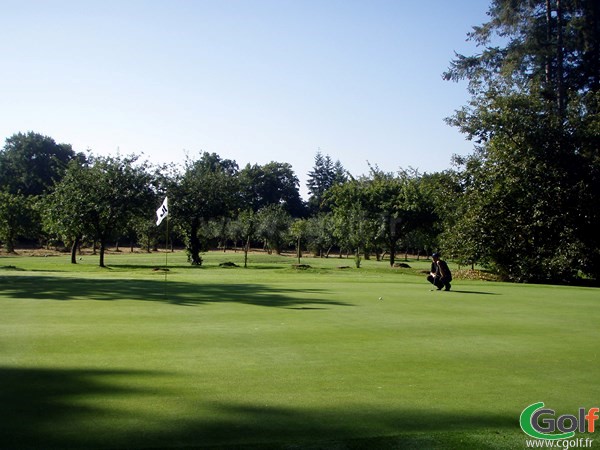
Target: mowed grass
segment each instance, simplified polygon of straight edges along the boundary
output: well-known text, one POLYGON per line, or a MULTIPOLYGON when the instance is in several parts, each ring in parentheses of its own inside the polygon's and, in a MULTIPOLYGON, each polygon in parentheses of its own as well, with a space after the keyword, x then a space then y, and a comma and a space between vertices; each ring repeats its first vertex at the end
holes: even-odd
POLYGON ((151 270, 166 263, 164 254, 108 254, 106 270, 96 267, 97 257, 85 256, 76 267, 68 263, 68 257, 0 257, 0 448, 238 448, 384 448, 447 449, 524 448, 526 439, 517 422, 523 408, 540 400, 559 414, 576 414, 579 408, 600 405, 599 312, 600 291, 592 288, 508 284, 455 280, 452 292, 434 292, 418 270, 428 270, 428 261, 408 261, 413 269, 392 269, 384 262, 364 261, 362 269, 355 269, 352 260, 304 258, 302 262, 313 266, 305 271, 292 268, 293 258, 252 254, 249 268, 219 268, 218 263, 228 261, 243 265, 242 253, 207 253, 203 268, 188 267, 183 253, 168 254, 169 273, 151 270))

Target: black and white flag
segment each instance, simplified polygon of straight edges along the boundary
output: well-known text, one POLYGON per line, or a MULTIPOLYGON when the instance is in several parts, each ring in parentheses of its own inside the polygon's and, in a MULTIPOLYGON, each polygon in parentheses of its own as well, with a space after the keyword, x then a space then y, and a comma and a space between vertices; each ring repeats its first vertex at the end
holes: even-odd
POLYGON ((162 204, 157 210, 156 212, 157 216, 157 220, 156 225, 159 226, 163 220, 164 218, 168 216, 168 201, 166 196, 162 204))

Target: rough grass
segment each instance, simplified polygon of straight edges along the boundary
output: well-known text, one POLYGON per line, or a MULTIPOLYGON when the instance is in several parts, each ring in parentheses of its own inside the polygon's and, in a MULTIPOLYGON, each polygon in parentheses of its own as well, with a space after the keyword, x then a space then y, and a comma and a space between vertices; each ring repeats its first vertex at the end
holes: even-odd
POLYGON ((243 265, 242 253, 207 253, 203 268, 189 267, 182 253, 168 254, 169 272, 152 270, 165 264, 165 254, 133 254, 107 255, 108 269, 98 268, 96 257, 84 256, 77 266, 68 265, 68 257, 0 257, 0 448, 238 448, 524 448, 525 436, 518 427, 519 414, 527 405, 542 400, 559 414, 575 414, 578 408, 597 406, 600 398, 598 346, 600 318, 598 289, 506 284, 481 281, 456 281, 451 292, 434 292, 419 271, 429 268, 428 261, 409 261, 411 269, 390 269, 387 264, 364 260, 362 269, 337 269, 352 260, 303 258, 312 268, 297 271, 294 258, 252 254, 249 269, 218 267, 228 261, 243 265))

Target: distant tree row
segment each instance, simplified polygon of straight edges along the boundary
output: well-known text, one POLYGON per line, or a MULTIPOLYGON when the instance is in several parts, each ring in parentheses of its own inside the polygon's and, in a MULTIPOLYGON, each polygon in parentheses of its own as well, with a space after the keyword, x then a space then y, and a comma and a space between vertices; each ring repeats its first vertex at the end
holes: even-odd
POLYGON ((246 165, 241 171, 236 162, 212 153, 203 153, 195 160, 188 159, 181 168, 173 166, 153 167, 135 155, 111 157, 75 154, 68 145, 57 144, 49 137, 31 132, 10 137, 0 155, 0 193, 3 201, 0 207, 0 236, 8 252, 13 251, 18 238, 37 244, 70 246, 72 263, 77 263, 77 249, 86 241, 98 247, 100 267, 105 265, 105 251, 108 244, 125 241, 132 242, 148 250, 155 249, 166 225, 156 228, 154 211, 166 195, 169 199, 169 223, 174 236, 186 246, 191 264, 202 265, 201 252, 212 246, 239 246, 247 250, 254 244, 277 253, 290 247, 307 248, 316 255, 328 256, 333 249, 354 255, 358 267, 361 258, 389 252, 392 265, 398 242, 423 250, 435 237, 429 232, 429 241, 415 239, 414 233, 419 228, 424 236, 431 225, 430 216, 420 213, 428 208, 418 188, 420 179, 417 173, 387 174, 373 168, 369 177, 354 178, 344 170, 340 162, 332 163, 330 158, 318 152, 308 182, 311 198, 303 203, 299 193, 299 181, 289 164, 274 162, 263 165, 246 165))
POLYGON ((101 266, 108 243, 129 241, 152 250, 164 234, 164 224, 156 228, 154 212, 167 194, 170 202, 169 223, 174 237, 186 247, 191 265, 202 265, 201 252, 210 247, 241 246, 246 252, 254 244, 273 252, 295 247, 299 258, 304 249, 324 258, 334 251, 353 255, 358 268, 363 258, 388 256, 393 266, 399 249, 428 253, 438 249, 461 264, 482 265, 513 281, 572 281, 582 277, 598 279, 600 274, 600 122, 600 3, 596 0, 492 0, 488 15, 491 19, 468 34, 482 50, 475 56, 456 55, 444 77, 453 81, 467 80, 471 100, 447 120, 476 144, 473 155, 454 158, 454 169, 428 175, 405 169, 391 174, 373 166, 367 175, 355 177, 328 156, 318 152, 308 178, 309 201, 303 202, 299 193, 299 182, 290 164, 277 162, 239 168, 236 162, 206 152, 180 166, 154 167, 135 156, 102 157, 75 153, 69 145, 55 143, 53 139, 32 132, 10 136, 0 154, 0 238, 7 251, 13 251, 17 240, 71 246, 73 263, 78 246, 84 241, 99 246, 101 266), (494 44, 499 35, 504 46, 494 44))

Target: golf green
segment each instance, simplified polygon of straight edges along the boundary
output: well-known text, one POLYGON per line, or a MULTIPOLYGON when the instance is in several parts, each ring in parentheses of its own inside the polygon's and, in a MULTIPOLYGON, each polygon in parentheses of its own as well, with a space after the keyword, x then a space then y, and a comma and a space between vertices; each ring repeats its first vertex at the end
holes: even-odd
MULTIPOLYGON (((352 260, 304 258, 310 269, 295 269, 293 257, 251 254, 248 268, 221 268, 218 263, 230 261, 243 266, 243 254, 211 252, 200 269, 188 266, 184 253, 168 254, 169 272, 154 269, 165 264, 165 254, 108 254, 106 269, 96 267, 97 257, 84 256, 78 265, 68 264, 68 257, 0 257, 0 449, 125 448, 136 449, 217 447, 294 448, 526 448, 527 435, 519 428, 519 415, 528 405, 542 401, 559 415, 600 406, 599 378, 600 290, 588 288, 454 280, 452 292, 433 291, 419 271, 428 268, 428 261, 409 261, 411 269, 391 269, 386 262, 364 261, 361 269, 355 269, 352 260)), ((598 433, 577 433, 577 438, 596 438, 598 433)))

